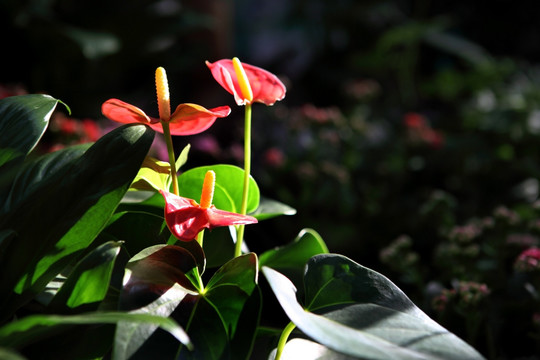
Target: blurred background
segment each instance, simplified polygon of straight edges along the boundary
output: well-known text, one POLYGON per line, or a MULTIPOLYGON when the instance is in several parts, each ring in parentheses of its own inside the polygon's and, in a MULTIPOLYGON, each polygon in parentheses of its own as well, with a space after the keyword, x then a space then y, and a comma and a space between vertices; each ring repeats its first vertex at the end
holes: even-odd
POLYGON ((268 220, 248 230, 249 244, 256 252, 290 242, 302 228, 311 227, 318 231, 331 249, 388 276, 428 313, 491 358, 538 358, 540 333, 540 273, 538 180, 540 173, 540 28, 534 0, 519 1, 519 6, 506 0, 472 1, 243 0, 189 1, 109 0, 79 1, 57 0, 0 0, 0 26, 3 50, 0 71, 0 97, 29 93, 48 93, 69 105, 73 113, 56 115, 48 133, 46 152, 76 142, 93 141, 113 126, 100 113, 101 104, 113 96, 138 106, 151 115, 157 115, 154 85, 154 68, 164 66, 168 73, 172 106, 190 101, 208 107, 230 105, 234 112, 203 134, 175 139, 179 151, 188 143, 193 144, 187 168, 219 162, 242 165, 243 109, 236 107, 231 96, 214 81, 204 62, 237 56, 243 61, 266 69, 278 75, 288 87, 287 98, 272 107, 254 104, 253 135, 253 173, 264 195, 297 208, 297 215, 268 220))

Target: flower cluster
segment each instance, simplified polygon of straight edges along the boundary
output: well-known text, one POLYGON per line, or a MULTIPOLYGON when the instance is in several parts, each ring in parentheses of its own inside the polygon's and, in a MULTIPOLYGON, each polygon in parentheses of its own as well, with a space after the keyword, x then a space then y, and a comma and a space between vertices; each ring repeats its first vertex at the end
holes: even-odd
POLYGON ((514 264, 514 269, 519 272, 531 272, 540 270, 540 248, 536 247, 531 247, 521 253, 517 258, 514 264))
MULTIPOLYGON (((118 99, 109 99, 102 104, 102 113, 109 119, 122 124, 141 123, 165 135, 169 153, 173 186, 173 194, 166 189, 159 190, 165 201, 164 215, 167 225, 174 236, 183 241, 193 241, 203 230, 221 226, 242 225, 257 223, 257 219, 244 213, 238 214, 217 209, 212 203, 215 183, 215 172, 209 171, 205 176, 200 203, 195 200, 178 196, 174 152, 170 135, 189 135, 198 134, 208 129, 217 119, 228 116, 231 111, 230 107, 224 106, 207 109, 200 105, 189 103, 180 104, 172 114, 170 110, 170 97, 165 69, 159 67, 156 71, 156 86, 159 117, 151 117, 138 107, 118 99)), ((286 89, 282 82, 273 74, 263 69, 250 65, 241 63, 238 58, 220 60, 214 63, 206 63, 217 82, 233 95, 238 105, 249 105, 254 102, 270 105, 284 98, 286 89)))
POLYGON ((435 310, 442 312, 448 309, 450 304, 453 304, 458 311, 464 311, 464 310, 477 308, 489 295, 491 291, 486 284, 474 282, 461 281, 456 284, 453 289, 443 289, 440 295, 434 298, 432 305, 435 310))

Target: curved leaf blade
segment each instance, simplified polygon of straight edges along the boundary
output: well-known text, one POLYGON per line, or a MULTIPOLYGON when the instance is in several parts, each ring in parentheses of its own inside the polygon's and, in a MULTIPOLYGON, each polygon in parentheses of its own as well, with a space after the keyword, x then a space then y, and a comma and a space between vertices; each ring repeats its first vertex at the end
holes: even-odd
POLYGON ((281 247, 269 250, 263 253, 259 258, 260 266, 267 266, 275 269, 290 268, 299 268, 303 269, 309 259, 315 255, 328 253, 328 248, 320 235, 315 230, 308 228, 301 230, 297 237, 290 243, 281 247))
MULTIPOLYGON (((215 165, 199 167, 188 170, 178 177, 180 196, 192 199, 199 201, 201 194, 205 174, 209 170, 213 170, 216 174, 216 181, 213 204, 219 209, 232 212, 239 213, 241 208, 243 185, 244 170, 238 167, 230 165, 219 164, 215 165)), ((249 186, 247 213, 255 211, 259 205, 260 198, 260 194, 258 186, 254 179, 250 176, 249 186)))
POLYGON ((272 199, 261 197, 259 206, 255 211, 250 214, 256 218, 260 221, 283 215, 291 216, 296 214, 296 210, 288 205, 272 199))
POLYGON ((47 127, 50 118, 59 101, 48 95, 34 94, 26 95, 8 97, 0 100, 0 167, 8 162, 20 158, 24 158, 34 148, 41 138, 47 127))
POLYGON ((85 305, 97 304, 103 300, 107 293, 115 261, 118 254, 119 254, 122 243, 112 241, 101 245, 95 249, 77 263, 74 269, 65 282, 54 297, 49 305, 50 309, 65 309, 66 307, 72 309, 85 305))
POLYGON ((402 291, 384 276, 362 266, 343 256, 334 254, 315 255, 308 263, 304 281, 307 309, 303 308, 296 299, 296 289, 288 279, 274 270, 264 267, 263 272, 288 316, 302 331, 315 340, 331 349, 348 355, 371 359, 385 359, 389 358, 410 359, 422 358, 433 359, 484 359, 474 349, 431 319, 412 303, 402 291), (317 310, 318 315, 307 310, 317 310))
POLYGON ((150 324, 161 328, 173 335, 180 342, 186 344, 190 343, 187 335, 181 327, 172 319, 165 317, 142 313, 110 312, 93 312, 84 314, 63 316, 59 315, 36 315, 28 316, 20 320, 8 323, 0 329, 0 346, 16 348, 32 343, 39 339, 47 338, 57 330, 65 328, 66 326, 96 324, 116 324, 122 322, 141 324, 150 324))
POLYGON ((0 220, 0 230, 8 229, 16 232, 16 237, 4 250, 4 260, 0 265, 0 271, 3 275, 0 279, 1 318, 7 316, 41 290, 76 256, 92 242, 105 225, 129 187, 150 147, 155 133, 144 125, 127 125, 116 129, 103 137, 80 157, 64 166, 34 189, 40 196, 27 197, 0 220))
POLYGON ((407 349, 403 349, 395 345, 371 335, 351 328, 324 317, 307 311, 300 305, 296 299, 296 289, 290 280, 278 272, 268 267, 263 267, 263 272, 279 302, 288 316, 295 325, 306 334, 318 342, 328 347, 339 351, 351 356, 355 356, 365 359, 386 359, 390 358, 403 359, 428 359, 421 354, 407 349))

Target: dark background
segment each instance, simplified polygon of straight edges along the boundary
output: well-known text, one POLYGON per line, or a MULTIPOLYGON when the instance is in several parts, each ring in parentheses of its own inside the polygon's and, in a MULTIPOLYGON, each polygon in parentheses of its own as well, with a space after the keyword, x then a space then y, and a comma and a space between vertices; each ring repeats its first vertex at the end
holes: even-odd
MULTIPOLYGON (((242 109, 236 107, 231 96, 213 80, 204 62, 237 56, 243 61, 265 68, 279 76, 288 87, 286 99, 272 107, 253 105, 253 172, 263 194, 297 208, 298 215, 271 219, 247 230, 248 244, 258 252, 291 241, 302 228, 311 227, 320 233, 332 252, 341 253, 392 278, 407 294, 434 317, 431 289, 455 288, 457 280, 487 283, 492 288, 490 307, 485 309, 480 329, 491 329, 491 340, 472 336, 469 340, 485 354, 506 358, 534 355, 538 349, 539 324, 532 320, 540 308, 537 300, 510 289, 521 288, 513 264, 520 251, 538 245, 537 204, 540 169, 539 137, 540 133, 540 31, 536 1, 387 1, 327 0, 145 1, 141 0, 47 1, 0 0, 0 29, 2 36, 1 87, 19 86, 29 93, 47 93, 70 105, 74 119, 92 118, 105 127, 107 122, 100 113, 101 102, 113 97, 135 104, 151 115, 157 115, 153 75, 158 65, 167 69, 173 105, 191 101, 207 107, 230 105, 234 112, 201 135, 175 139, 179 151, 188 142, 194 145, 187 167, 223 162, 242 165, 236 153, 242 142, 242 109), (483 220, 495 222, 494 228, 476 227, 480 233, 460 242, 454 236, 459 227, 483 220), (510 248, 506 237, 515 233, 529 235, 531 242, 510 248), (403 234, 412 241, 401 249, 394 241, 403 234), (501 215, 501 208, 518 217, 516 221, 501 215), (422 128, 415 128, 409 121, 422 118, 422 128), (492 278, 495 267, 506 277, 492 278), (516 307, 523 311, 516 317, 516 307)), ((437 319, 461 336, 467 337, 467 312, 458 306, 453 321, 437 319)), ((468 310, 478 312, 483 303, 479 302, 468 310)))

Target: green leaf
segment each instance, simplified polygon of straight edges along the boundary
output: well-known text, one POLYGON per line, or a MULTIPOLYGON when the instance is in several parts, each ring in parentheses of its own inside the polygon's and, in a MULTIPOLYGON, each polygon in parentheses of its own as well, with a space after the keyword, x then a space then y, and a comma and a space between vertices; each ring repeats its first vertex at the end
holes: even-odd
MULTIPOLYGON (((196 262, 194 258, 186 249, 171 245, 156 245, 143 250, 130 259, 126 267, 126 272, 124 278, 124 285, 120 295, 120 309, 127 310, 138 313, 145 313, 169 317, 183 300, 197 297, 199 293, 187 274, 197 271, 196 262)), ((141 357, 149 347, 144 345, 160 335, 155 333, 156 327, 151 324, 133 324, 125 323, 117 326, 114 352, 117 358, 124 359, 137 353, 141 357)), ((165 346, 163 351, 167 354, 167 350, 174 354, 178 351, 178 344, 173 344, 171 351, 165 346)), ((164 339, 165 343, 170 339, 164 339)))
POLYGON ((143 190, 158 191, 162 189, 168 189, 168 180, 170 176, 170 164, 151 157, 146 157, 140 169, 131 186, 131 189, 136 190, 143 190))
POLYGON ((226 263, 216 272, 207 285, 204 296, 217 310, 225 326, 231 345, 231 357, 235 359, 244 359, 248 357, 254 340, 257 327, 259 323, 261 307, 260 294, 257 287, 258 269, 257 257, 253 252, 235 258, 226 263))
POLYGON ((249 214, 255 217, 260 221, 279 216, 284 215, 295 215, 297 210, 289 206, 278 201, 262 197, 261 196, 259 206, 255 211, 249 214))
POLYGON ((111 218, 107 226, 102 232, 100 236, 106 239, 115 239, 119 241, 125 241, 124 246, 127 250, 129 254, 135 254, 149 246, 162 244, 166 243, 170 236, 170 232, 165 224, 162 209, 161 216, 146 212, 134 211, 124 211, 115 213, 111 218))
POLYGON ((7 213, 19 203, 31 196, 39 196, 38 192, 43 183, 66 167, 71 165, 87 151, 91 144, 76 145, 78 146, 69 147, 50 153, 46 154, 35 160, 25 163, 19 170, 13 180, 13 184, 7 189, 9 190, 5 195, 5 200, 0 213, 7 213))
POLYGON ((133 180, 153 140, 154 132, 143 125, 125 125, 104 136, 81 156, 72 160, 43 179, 33 190, 34 196, 27 196, 21 201, 12 201, 15 205, 0 221, 0 230, 14 231, 16 235, 4 250, 3 260, 0 264, 0 319, 9 317, 13 311, 26 302, 43 289, 49 281, 90 244, 104 227, 133 180))
POLYGON ((50 309, 60 309, 66 306, 73 309, 83 305, 99 304, 105 297, 109 288, 109 284, 114 264, 122 243, 113 241, 103 244, 95 249, 82 259, 75 267, 63 285, 54 297, 49 305, 50 309))
MULTIPOLYGON (((131 357, 136 353, 158 328, 155 323, 131 322, 119 322, 116 329, 115 339, 113 353, 113 359, 127 359, 131 357)), ((189 293, 185 288, 176 283, 173 284, 156 299, 145 306, 129 312, 129 314, 143 316, 151 316, 166 319, 171 319, 170 316, 178 305, 189 293)), ((175 336, 180 343, 188 346, 188 349, 192 350, 192 344, 188 335, 183 329, 181 337, 175 336)))
POLYGON ((292 243, 264 252, 259 258, 260 266, 267 266, 275 269, 290 268, 299 268, 303 269, 309 259, 315 255, 328 253, 328 249, 321 236, 315 231, 315 230, 307 228, 301 231, 292 243))
POLYGON ((413 304, 399 288, 382 275, 364 267, 341 255, 326 254, 313 257, 308 263, 304 282, 307 306, 303 307, 296 298, 296 289, 290 280, 276 271, 267 267, 263 267, 263 272, 285 312, 300 330, 317 342, 337 352, 365 359, 386 359, 390 358, 409 359, 430 359, 434 358, 455 359, 484 359, 481 355, 467 344, 432 320, 413 304), (310 311, 317 309, 317 314, 310 311))
POLYGON ((23 158, 34 148, 41 138, 48 125, 50 117, 59 101, 47 95, 34 94, 9 97, 0 100, 0 167, 5 164, 13 160, 23 158))
MULTIPOLYGON (((280 360, 296 360, 301 353, 302 358, 309 359, 316 359, 321 360, 325 359, 338 360, 351 360, 357 358, 340 353, 334 351, 318 343, 306 339, 298 338, 294 338, 287 342, 282 352, 280 360)), ((276 348, 269 354, 268 360, 274 360, 276 353, 276 348)))
POLYGON ((196 295, 198 283, 193 284, 188 274, 194 274, 197 270, 197 264, 195 259, 190 252, 183 248, 173 245, 154 245, 143 250, 130 259, 126 267, 126 272, 124 278, 124 285, 120 297, 120 308, 126 310, 133 310, 147 305, 152 301, 157 299, 176 284, 181 286, 179 298, 183 298, 187 294, 196 295))
POLYGON ((176 163, 176 169, 177 171, 184 166, 188 159, 188 156, 191 146, 190 144, 187 144, 183 149, 180 154, 177 158, 176 163))
POLYGON ((173 335, 180 343, 189 344, 189 339, 187 335, 179 325, 173 320, 169 318, 145 313, 103 312, 92 312, 83 314, 66 316, 54 315, 34 315, 25 317, 20 320, 11 322, 0 328, 0 346, 15 348, 19 348, 45 338, 52 336, 61 330, 65 330, 68 326, 94 324, 121 324, 125 323, 134 324, 144 324, 159 327, 173 335))
POLYGON ((26 358, 22 356, 13 350, 0 347, 0 359, 7 360, 26 360, 26 358))
MULTIPOLYGON (((244 170, 238 167, 230 165, 213 165, 194 168, 187 171, 178 177, 180 196, 192 199, 198 201, 200 200, 205 173, 209 170, 213 170, 216 175, 216 182, 213 203, 218 209, 237 213, 240 213, 242 198, 244 170)), ((259 205, 260 196, 258 186, 252 177, 250 176, 247 212, 249 213, 256 210, 259 205)))

